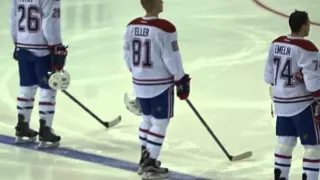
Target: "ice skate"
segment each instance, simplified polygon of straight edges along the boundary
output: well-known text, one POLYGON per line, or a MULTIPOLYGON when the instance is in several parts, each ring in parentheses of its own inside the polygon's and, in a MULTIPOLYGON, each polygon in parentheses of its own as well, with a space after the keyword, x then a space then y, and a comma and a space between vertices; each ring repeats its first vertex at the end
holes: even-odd
POLYGON ((39 140, 40 141, 39 148, 39 149, 43 149, 50 148, 58 147, 60 144, 61 137, 57 135, 54 133, 52 128, 45 126, 45 122, 44 120, 40 120, 39 140))
POLYGON ((303 172, 302 179, 303 180, 307 180, 307 175, 304 173, 303 172))
POLYGON ((141 176, 143 180, 160 180, 167 179, 168 177, 169 170, 167 168, 163 168, 159 166, 158 165, 156 160, 148 158, 149 159, 146 159, 142 166, 142 168, 143 174, 141 176))
POLYGON ((280 177, 281 175, 281 170, 279 169, 275 169, 274 172, 274 180, 286 180, 286 178, 282 178, 280 177))
POLYGON ((38 134, 38 132, 34 130, 29 128, 29 123, 25 122, 24 121, 25 117, 21 114, 19 114, 18 117, 18 122, 15 128, 16 130, 16 134, 15 132, 16 138, 15 143, 18 144, 29 143, 34 142, 36 141, 36 137, 38 134))
POLYGON ((141 166, 142 168, 142 174, 141 176, 143 180, 160 180, 167 179, 168 177, 168 172, 169 172, 168 168, 163 168, 159 166, 156 159, 151 159, 150 156, 149 158, 150 154, 146 149, 143 153, 144 161, 141 166))
MULTIPOLYGON (((145 148, 143 151, 142 149, 141 158, 139 164, 139 168, 137 172, 140 177, 143 173, 143 168, 142 166, 146 159, 145 155, 146 157, 148 152, 145 148)), ((157 166, 161 166, 161 161, 158 161, 157 159, 156 164, 157 166)))

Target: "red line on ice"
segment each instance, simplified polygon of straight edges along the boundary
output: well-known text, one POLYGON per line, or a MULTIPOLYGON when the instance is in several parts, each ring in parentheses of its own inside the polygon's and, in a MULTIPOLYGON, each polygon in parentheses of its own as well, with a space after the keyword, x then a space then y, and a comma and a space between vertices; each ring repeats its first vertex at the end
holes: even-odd
MULTIPOLYGON (((268 6, 263 3, 259 0, 252 0, 255 4, 264 9, 270 12, 283 17, 288 18, 289 18, 289 15, 287 15, 268 6)), ((311 24, 316 26, 320 26, 320 23, 316 22, 311 22, 311 24)))

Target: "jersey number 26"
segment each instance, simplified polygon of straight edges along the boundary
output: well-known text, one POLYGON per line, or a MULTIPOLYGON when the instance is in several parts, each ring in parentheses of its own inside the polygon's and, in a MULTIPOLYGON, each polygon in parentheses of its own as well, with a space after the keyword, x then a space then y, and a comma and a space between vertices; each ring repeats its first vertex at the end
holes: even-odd
POLYGON ((33 6, 31 5, 27 7, 24 5, 19 5, 18 8, 18 12, 22 13, 21 14, 18 24, 18 30, 21 32, 25 32, 26 30, 31 33, 35 33, 39 31, 40 27, 40 19, 34 14, 40 14, 40 11, 38 7, 37 6, 33 6), (27 26, 23 25, 23 23, 26 19, 26 25, 27 26))

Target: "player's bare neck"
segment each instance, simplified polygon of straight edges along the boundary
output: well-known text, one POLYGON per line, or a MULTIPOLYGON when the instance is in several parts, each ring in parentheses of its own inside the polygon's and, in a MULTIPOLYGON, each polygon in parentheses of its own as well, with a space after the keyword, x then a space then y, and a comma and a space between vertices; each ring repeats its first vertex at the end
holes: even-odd
POLYGON ((295 37, 299 37, 304 38, 305 36, 301 33, 293 33, 293 31, 290 35, 290 36, 295 37))
POLYGON ((147 12, 145 16, 146 17, 158 17, 159 14, 157 13, 151 12, 147 12))

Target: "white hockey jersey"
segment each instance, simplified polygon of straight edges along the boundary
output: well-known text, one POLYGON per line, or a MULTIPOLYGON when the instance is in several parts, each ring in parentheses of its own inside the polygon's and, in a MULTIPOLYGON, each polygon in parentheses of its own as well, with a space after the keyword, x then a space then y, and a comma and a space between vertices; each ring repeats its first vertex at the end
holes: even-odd
POLYGON ((315 96, 319 96, 320 84, 320 61, 319 52, 316 46, 311 42, 302 38, 300 38, 289 36, 281 36, 273 41, 270 48, 265 68, 264 79, 267 84, 273 85, 272 90, 275 112, 276 116, 283 116, 288 117, 293 116, 303 111, 304 109, 315 101, 315 96), (303 76, 303 80, 301 81, 297 78, 297 74, 302 72, 303 76))
POLYGON ((124 59, 126 64, 132 75, 134 92, 137 97, 144 98, 151 98, 160 94, 170 87, 173 86, 174 82, 179 80, 185 75, 178 46, 176 29, 173 24, 166 20, 155 17, 141 17, 143 18, 138 18, 130 22, 127 27, 124 38, 124 59))
POLYGON ((12 0, 11 17, 10 21, 11 27, 11 32, 12 38, 17 47, 23 48, 27 49, 37 56, 41 57, 50 54, 49 48, 58 45, 62 43, 61 39, 60 18, 60 0, 12 0))

